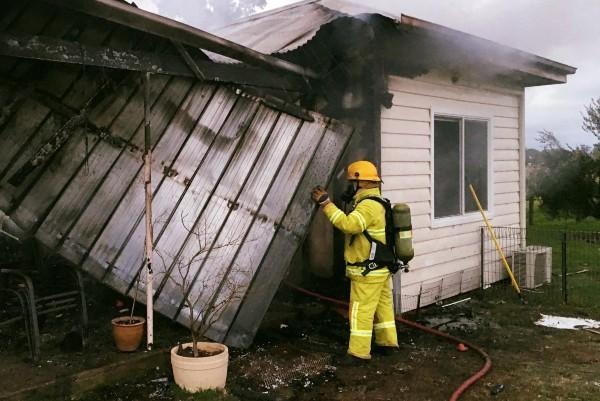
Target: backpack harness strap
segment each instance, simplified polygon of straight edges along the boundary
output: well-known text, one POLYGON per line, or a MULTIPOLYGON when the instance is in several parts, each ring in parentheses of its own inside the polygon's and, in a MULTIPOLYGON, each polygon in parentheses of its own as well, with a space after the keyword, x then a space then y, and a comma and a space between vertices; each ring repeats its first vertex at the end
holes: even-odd
MULTIPOLYGON (((350 266, 356 266, 363 267, 362 275, 365 276, 372 271, 384 268, 387 268, 393 274, 399 270, 400 266, 396 259, 393 247, 393 238, 388 238, 388 214, 389 202, 379 197, 367 197, 358 202, 359 203, 365 200, 372 200, 378 202, 384 207, 386 218, 385 217, 386 229, 386 244, 383 243, 372 238, 370 234, 365 229, 362 233, 371 244, 371 248, 369 258, 363 261, 351 263, 346 263, 350 266), (387 244, 388 241, 392 241, 391 244, 387 244)), ((349 242, 353 243, 354 235, 349 242)))

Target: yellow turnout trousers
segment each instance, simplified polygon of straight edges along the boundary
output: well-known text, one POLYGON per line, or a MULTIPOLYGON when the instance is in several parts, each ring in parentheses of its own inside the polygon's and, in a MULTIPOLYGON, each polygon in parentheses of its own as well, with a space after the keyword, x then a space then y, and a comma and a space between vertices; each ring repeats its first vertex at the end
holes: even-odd
POLYGON ((370 359, 371 340, 373 331, 375 331, 375 345, 397 347, 398 343, 393 309, 391 275, 387 268, 370 271, 366 276, 361 275, 365 268, 351 264, 367 260, 370 255, 371 243, 362 233, 367 231, 372 238, 384 243, 386 239, 385 230, 385 208, 375 200, 365 198, 376 196, 380 198, 381 194, 378 188, 360 189, 354 197, 355 208, 347 215, 331 202, 323 207, 324 212, 334 226, 345 234, 344 260, 348 263, 346 270, 346 275, 351 281, 351 287, 349 317, 351 330, 348 353, 359 358, 370 359))
POLYGON ((373 283, 351 280, 351 286, 349 312, 350 330, 350 337, 348 353, 358 358, 370 359, 372 333, 375 332, 375 345, 382 346, 398 347, 392 296, 392 281, 391 276, 386 281, 373 283))

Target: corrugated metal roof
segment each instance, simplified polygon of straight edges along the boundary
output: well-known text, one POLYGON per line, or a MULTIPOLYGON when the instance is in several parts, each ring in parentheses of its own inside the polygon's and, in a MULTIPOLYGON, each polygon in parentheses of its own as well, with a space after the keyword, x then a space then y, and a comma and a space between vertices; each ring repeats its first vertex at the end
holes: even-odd
POLYGON ((311 39, 322 26, 340 17, 347 16, 357 16, 363 14, 380 14, 394 19, 394 16, 367 6, 344 0, 309 0, 295 3, 266 12, 257 14, 240 20, 230 25, 215 30, 216 34, 223 37, 267 54, 284 53, 295 49, 303 45, 311 39))
MULTIPOLYGON (((191 262, 189 295, 201 305, 230 300, 209 336, 241 347, 249 345, 288 267, 295 250, 302 241, 315 208, 309 196, 310 187, 328 180, 351 135, 351 128, 312 112, 312 121, 298 118, 267 106, 260 98, 248 96, 228 86, 157 75, 151 79, 151 120, 152 124, 155 257, 155 310, 184 324, 190 324, 183 303, 185 293, 178 288, 180 262, 191 262)), ((9 80, 0 82, 0 102, 3 106, 0 118, 0 209, 49 248, 123 294, 135 295, 144 254, 144 195, 142 178, 143 118, 143 95, 139 73, 106 71, 91 67, 39 63, 4 58, 0 70, 9 80), (64 108, 84 111, 88 121, 69 130, 67 140, 55 151, 48 144, 72 119, 38 99, 49 97, 64 108), (25 78, 38 96, 17 89, 25 78), (48 149, 47 157, 31 164, 42 149, 48 149), (32 170, 22 169, 30 163, 32 170)), ((142 36, 133 40, 128 30, 87 21, 76 35, 85 43, 117 42, 160 50, 160 45, 142 36)), ((68 30, 82 21, 66 21, 44 9, 37 10, 21 7, 9 30, 68 30)), ((144 280, 140 280, 137 298, 144 301, 144 280)))
MULTIPOLYGON (((463 58, 462 54, 466 54, 469 60, 462 63, 477 66, 481 69, 490 69, 497 65, 505 69, 503 75, 522 73, 526 75, 523 81, 524 86, 566 82, 566 75, 575 73, 576 68, 455 30, 402 14, 394 15, 346 0, 309 0, 295 3, 266 12, 257 14, 216 30, 215 34, 268 54, 281 54, 295 50, 307 44, 322 27, 341 17, 349 16, 368 21, 372 15, 384 16, 389 23, 415 27, 433 34, 428 39, 436 38, 426 49, 421 42, 412 45, 411 54, 423 49, 425 55, 415 55, 422 59, 442 53, 457 54, 459 64, 463 58)), ((389 38, 378 38, 382 43, 391 38, 410 40, 410 35, 404 30, 399 36, 397 29, 387 31, 389 38)), ((234 61, 225 57, 208 53, 214 61, 230 63, 234 61)), ((433 66, 448 65, 448 59, 443 62, 434 62, 433 66)), ((392 54, 393 62, 398 63, 397 56, 392 54)), ((399 41, 392 46, 402 46, 399 41)))

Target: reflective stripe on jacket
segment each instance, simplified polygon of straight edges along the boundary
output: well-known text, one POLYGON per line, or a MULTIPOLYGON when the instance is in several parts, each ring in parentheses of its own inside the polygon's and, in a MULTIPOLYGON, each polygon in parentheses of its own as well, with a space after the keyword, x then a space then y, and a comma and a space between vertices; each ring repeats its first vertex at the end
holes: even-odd
MULTIPOLYGON (((344 258, 347 263, 355 263, 369 259, 371 244, 364 235, 359 235, 366 230, 372 238, 385 243, 385 209, 379 202, 367 199, 361 202, 365 197, 381 196, 379 188, 358 190, 354 198, 355 209, 347 215, 331 202, 322 209, 328 218, 334 226, 345 234, 344 258)), ((390 275, 388 269, 380 269, 372 271, 366 276, 362 276, 363 268, 359 266, 346 265, 346 276, 353 280, 364 282, 384 282, 390 275)))

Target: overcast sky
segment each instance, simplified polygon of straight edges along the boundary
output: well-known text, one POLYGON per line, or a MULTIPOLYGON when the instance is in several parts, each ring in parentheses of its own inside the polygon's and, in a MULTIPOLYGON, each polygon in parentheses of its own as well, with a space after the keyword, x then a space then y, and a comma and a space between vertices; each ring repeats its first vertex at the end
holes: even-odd
MULTIPOLYGON (((553 131, 562 142, 570 145, 595 144, 595 137, 581 129, 581 114, 591 99, 600 97, 600 1, 595 0, 387 0, 354 1, 398 15, 402 13, 486 38, 510 46, 577 67, 577 73, 569 77, 568 84, 526 89, 526 129, 528 147, 539 147, 535 140, 538 130, 547 129, 553 131)), ((169 0, 137 0, 138 5, 151 11, 160 13, 160 2, 169 0)), ((292 3, 295 0, 267 0, 268 9, 292 3)), ((180 14, 172 17, 186 16, 185 9, 180 14)))

